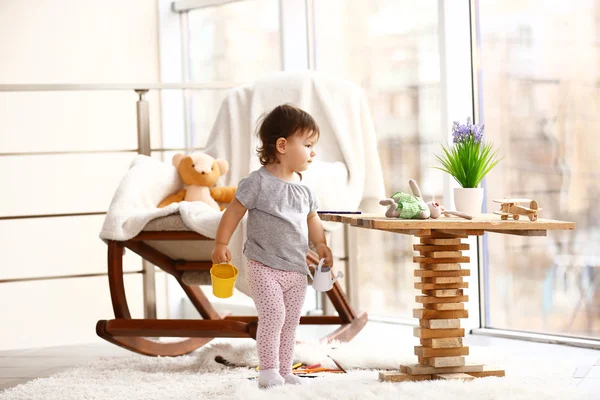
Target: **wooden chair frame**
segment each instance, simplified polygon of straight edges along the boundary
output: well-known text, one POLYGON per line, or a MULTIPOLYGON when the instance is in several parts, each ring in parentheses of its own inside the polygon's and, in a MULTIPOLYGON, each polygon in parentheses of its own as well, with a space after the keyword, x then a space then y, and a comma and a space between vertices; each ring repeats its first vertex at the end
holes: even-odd
MULTIPOLYGON (((96 328, 98 336, 116 345, 144 355, 155 356, 178 356, 192 352, 215 338, 227 337, 232 338, 256 338, 258 320, 257 316, 243 316, 219 315, 198 286, 185 284, 182 279, 182 274, 186 271, 208 271, 213 264, 209 261, 192 261, 172 259, 144 242, 146 240, 186 241, 213 240, 192 231, 144 231, 128 241, 108 241, 108 278, 115 319, 98 321, 96 328), (203 319, 197 320, 171 319, 132 319, 127 302, 123 278, 123 255, 125 247, 175 277, 203 319), (176 342, 160 342, 149 339, 155 337, 180 337, 186 339, 176 342)), ((299 324, 332 325, 341 325, 321 340, 326 341, 336 340, 349 341, 358 334, 367 323, 368 317, 365 312, 355 313, 339 283, 335 281, 333 289, 326 293, 339 315, 335 316, 302 316, 299 324)), ((316 254, 309 254, 307 260, 317 265, 316 254)))

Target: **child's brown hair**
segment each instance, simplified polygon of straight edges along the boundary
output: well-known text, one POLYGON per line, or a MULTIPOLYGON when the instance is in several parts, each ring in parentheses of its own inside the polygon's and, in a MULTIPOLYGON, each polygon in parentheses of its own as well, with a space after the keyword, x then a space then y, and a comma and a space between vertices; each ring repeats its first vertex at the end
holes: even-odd
POLYGON ((289 104, 284 104, 274 108, 270 113, 264 114, 259 118, 258 123, 257 134, 263 144, 256 150, 261 164, 265 165, 277 162, 276 153, 276 143, 279 138, 288 138, 297 133, 304 134, 308 134, 310 138, 314 137, 319 138, 320 134, 319 128, 312 116, 299 108, 289 104))

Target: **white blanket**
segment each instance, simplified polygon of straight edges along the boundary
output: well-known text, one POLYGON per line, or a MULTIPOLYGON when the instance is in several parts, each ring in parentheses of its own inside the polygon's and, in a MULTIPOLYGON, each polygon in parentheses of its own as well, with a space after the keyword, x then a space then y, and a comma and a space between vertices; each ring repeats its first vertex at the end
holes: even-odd
MULTIPOLYGON (((216 210, 202 202, 188 202, 174 203, 164 208, 156 208, 162 199, 182 188, 182 183, 175 168, 170 164, 159 161, 139 154, 133 161, 129 169, 116 190, 104 221, 100 235, 101 239, 124 241, 132 238, 142 231, 148 222, 156 218, 162 217, 179 212, 183 221, 191 230, 210 238, 214 238, 222 213, 216 210)), ((243 238, 241 224, 231 237, 230 244, 233 264, 241 267, 239 276, 236 282, 236 287, 244 293, 248 294, 247 284, 245 276, 245 260, 242 254, 243 238)))
POLYGON ((161 209, 156 206, 167 196, 178 191, 182 188, 182 183, 174 167, 162 162, 143 155, 138 155, 132 162, 129 169, 121 181, 113 197, 105 218, 100 235, 101 239, 122 241, 130 239, 138 234, 150 220, 176 213, 179 209, 179 204, 173 204, 161 209))
POLYGON ((244 86, 230 91, 222 105, 208 141, 206 151, 213 156, 227 159, 232 165, 225 184, 234 186, 242 178, 261 166, 255 153, 258 144, 255 132, 255 124, 260 115, 283 103, 291 103, 310 113, 315 119, 321 129, 321 138, 316 148, 317 154, 316 160, 331 163, 324 169, 315 168, 315 163, 304 174, 308 181, 331 182, 336 186, 323 189, 334 196, 325 195, 324 191, 317 193, 322 209, 329 208, 356 210, 364 199, 378 200, 384 197, 383 177, 373 125, 364 93, 360 87, 348 82, 312 71, 301 72, 282 72, 258 81, 252 86, 244 86), (347 169, 347 173, 338 181, 328 179, 340 179, 340 165, 347 169), (322 176, 324 170, 329 172, 328 176, 322 176))

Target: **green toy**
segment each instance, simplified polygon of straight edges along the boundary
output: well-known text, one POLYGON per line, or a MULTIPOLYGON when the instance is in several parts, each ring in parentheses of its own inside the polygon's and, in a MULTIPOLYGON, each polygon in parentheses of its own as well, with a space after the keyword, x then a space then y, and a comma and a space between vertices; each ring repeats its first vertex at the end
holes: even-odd
POLYGON ((388 206, 385 216, 390 218, 411 219, 428 219, 431 214, 430 210, 426 203, 422 198, 420 189, 415 180, 410 179, 409 184, 413 193, 412 195, 404 192, 396 192, 389 198, 380 201, 379 205, 388 206))

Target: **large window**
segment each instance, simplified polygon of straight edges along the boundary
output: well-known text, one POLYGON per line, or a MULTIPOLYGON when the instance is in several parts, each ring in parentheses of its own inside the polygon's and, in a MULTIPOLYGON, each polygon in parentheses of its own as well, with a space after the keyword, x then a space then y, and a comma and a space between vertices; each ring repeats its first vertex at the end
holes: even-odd
MULTIPOLYGON (((470 2, 478 5, 469 17, 479 22, 474 50, 480 63, 474 67, 479 76, 477 122, 485 122, 487 138, 497 143, 504 158, 486 179, 486 206, 489 213, 498 206, 490 200, 507 196, 537 199, 543 209, 541 217, 576 221, 577 231, 551 233, 542 238, 486 234, 483 245, 485 285, 480 289, 485 299, 485 327, 595 337, 600 337, 600 244, 600 214, 592 201, 600 195, 600 159, 593 155, 599 141, 599 81, 600 5, 592 0, 578 2, 523 0, 470 2)), ((445 20, 446 35, 455 35, 450 25, 465 6, 453 2, 401 0, 338 0, 318 1, 288 0, 250 0, 227 3, 223 6, 190 10, 187 15, 187 80, 247 82, 283 68, 299 70, 307 66, 282 61, 291 50, 304 54, 307 47, 317 70, 350 80, 365 89, 375 126, 387 193, 409 190, 408 179, 417 179, 426 199, 442 199, 448 177, 434 168, 441 143, 446 143, 450 127, 441 127, 444 116, 456 102, 456 73, 470 67, 457 66, 456 53, 448 46, 461 38, 443 37, 438 21, 445 20), (308 11, 307 25, 279 24, 300 11, 308 11), (441 93, 450 90, 446 100, 441 93), (304 42, 314 39, 306 48, 304 42)), ((412 237, 358 229, 359 259, 351 272, 353 304, 373 316, 412 318, 414 298, 412 237)), ((193 148, 203 146, 226 91, 200 91, 191 96, 189 117, 193 148)), ((448 124, 467 115, 448 115, 448 124)), ((455 108, 450 111, 463 113, 471 107, 455 108)))
MULTIPOLYGON (((281 70, 281 32, 279 24, 279 0, 246 0, 213 7, 202 8, 189 11, 188 15, 189 81, 228 81, 234 83, 247 83, 270 73, 281 70)), ((205 91, 193 91, 190 99, 191 129, 191 140, 190 147, 204 147, 220 106, 226 94, 226 90, 205 91)))
MULTIPOLYGON (((442 194, 442 174, 430 167, 434 164, 434 151, 438 149, 440 141, 445 137, 440 128, 440 76, 438 42, 438 4, 436 0, 414 1, 387 0, 377 1, 350 0, 315 1, 315 61, 317 70, 337 75, 361 86, 367 94, 375 126, 387 194, 400 190, 409 192, 408 179, 417 179, 425 196, 429 199, 433 196, 440 200, 442 194)), ((368 311, 371 316, 401 317, 412 318, 415 296, 412 255, 412 238, 408 236, 357 229, 358 242, 364 244, 359 248, 358 261, 352 271, 352 279, 356 287, 354 306, 368 311)))
POLYGON ((543 210, 540 217, 576 221, 575 232, 549 233, 547 238, 527 238, 493 235, 488 242, 486 295, 487 307, 485 326, 496 328, 600 338, 600 213, 596 203, 600 195, 600 159, 597 155, 597 147, 600 143, 600 67, 600 5, 598 1, 505 0, 479 3, 481 41, 482 97, 482 115, 488 137, 500 145, 504 159, 487 178, 487 206, 490 211, 498 207, 490 200, 507 196, 536 199, 543 210))

